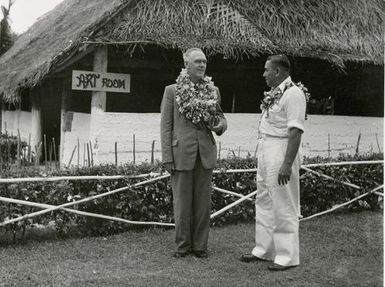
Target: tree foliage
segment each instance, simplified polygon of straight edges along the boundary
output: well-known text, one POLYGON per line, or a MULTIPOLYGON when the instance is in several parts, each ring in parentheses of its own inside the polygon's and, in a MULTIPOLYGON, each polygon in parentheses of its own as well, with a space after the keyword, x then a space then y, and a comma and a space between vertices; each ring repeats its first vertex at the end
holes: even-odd
POLYGON ((8 7, 2 6, 1 5, 1 9, 3 16, 2 20, 0 22, 0 56, 6 52, 13 44, 14 43, 16 38, 16 34, 12 31, 10 24, 10 17, 9 19, 10 11, 12 6, 15 2, 17 0, 9 0, 8 7))

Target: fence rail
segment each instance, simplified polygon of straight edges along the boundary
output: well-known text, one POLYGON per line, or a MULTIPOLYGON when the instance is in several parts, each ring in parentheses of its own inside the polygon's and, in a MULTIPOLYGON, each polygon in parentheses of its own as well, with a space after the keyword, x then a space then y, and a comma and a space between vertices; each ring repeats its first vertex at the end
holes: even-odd
MULTIPOLYGON (((0 226, 4 226, 10 224, 35 217, 53 211, 62 210, 84 216, 88 216, 133 224, 169 226, 174 226, 174 224, 158 222, 148 222, 132 221, 120 218, 70 209, 69 207, 127 190, 133 191, 135 187, 148 184, 156 181, 165 179, 170 177, 169 173, 163 174, 152 173, 135 176, 129 178, 140 178, 153 177, 143 181, 110 191, 56 206, 53 205, 26 201, 3 197, 0 197, 0 201, 42 208, 43 210, 26 214, 25 215, 3 221, 0 226)), ((308 168, 311 167, 321 166, 344 165, 367 164, 383 164, 383 161, 367 161, 361 162, 353 161, 351 162, 345 162, 327 163, 304 165, 300 167, 307 172, 315 174, 328 180, 333 180, 356 189, 362 189, 362 187, 347 182, 341 181, 308 168)), ((81 180, 88 179, 101 180, 121 178, 127 178, 126 176, 96 176, 41 178, 29 179, 31 178, 17 178, 1 179, 0 183, 4 184, 29 181, 29 180, 42 181, 81 180)), ((249 200, 258 193, 258 189, 246 195, 239 194, 235 192, 214 187, 213 190, 238 197, 236 201, 211 214, 211 218, 214 218, 246 200, 249 200)), ((360 199, 371 194, 375 194, 382 197, 384 195, 378 191, 383 188, 383 184, 342 204, 335 206, 330 209, 310 216, 305 218, 301 218, 300 221, 306 220, 329 213, 360 199)), ((213 171, 216 173, 256 172, 256 169, 235 169, 227 170, 222 169, 213 171)))

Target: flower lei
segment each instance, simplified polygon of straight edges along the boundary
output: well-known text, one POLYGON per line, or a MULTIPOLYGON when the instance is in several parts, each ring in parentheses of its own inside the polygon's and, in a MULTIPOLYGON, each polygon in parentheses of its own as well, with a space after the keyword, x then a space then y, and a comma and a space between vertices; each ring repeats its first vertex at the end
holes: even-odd
MULTIPOLYGON (((264 97, 261 102, 260 109, 263 111, 267 110, 266 111, 266 119, 269 115, 269 110, 274 104, 278 103, 284 92, 291 87, 295 86, 295 85, 301 89, 305 96, 306 102, 306 103, 309 102, 310 97, 310 93, 309 93, 307 88, 300 82, 294 84, 291 80, 290 82, 286 82, 282 92, 278 87, 267 92, 264 92, 264 97)), ((307 113, 305 113, 305 119, 307 119, 307 113)))
POLYGON ((181 73, 176 80, 176 102, 178 111, 188 120, 197 125, 208 124, 210 119, 216 115, 216 106, 218 102, 218 97, 211 77, 206 76, 197 83, 194 84, 187 73, 186 69, 182 69, 181 73))

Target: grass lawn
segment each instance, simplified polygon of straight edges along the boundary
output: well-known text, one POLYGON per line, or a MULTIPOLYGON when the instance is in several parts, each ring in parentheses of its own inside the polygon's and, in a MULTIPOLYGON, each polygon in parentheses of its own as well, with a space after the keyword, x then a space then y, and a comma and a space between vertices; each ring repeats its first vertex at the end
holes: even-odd
POLYGON ((282 272, 271 272, 266 269, 269 263, 265 262, 251 263, 243 263, 238 260, 241 255, 250 251, 253 246, 254 227, 253 223, 211 228, 209 247, 210 255, 209 259, 197 259, 191 256, 179 259, 172 258, 174 235, 172 230, 153 229, 139 232, 130 232, 107 237, 59 240, 46 240, 42 241, 30 240, 22 244, 0 246, 0 286, 220 286, 362 286, 382 286, 383 278, 383 212, 365 212, 333 214, 300 223, 301 266, 282 272))

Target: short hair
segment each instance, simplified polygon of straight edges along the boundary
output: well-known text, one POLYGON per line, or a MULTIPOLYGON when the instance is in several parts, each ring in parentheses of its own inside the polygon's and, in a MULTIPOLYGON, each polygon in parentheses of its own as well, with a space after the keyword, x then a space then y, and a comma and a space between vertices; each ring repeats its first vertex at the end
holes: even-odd
POLYGON ((291 65, 289 60, 287 56, 283 54, 280 54, 276 55, 268 56, 267 61, 269 61, 275 65, 276 65, 284 69, 285 71, 290 72, 291 68, 291 65))
POLYGON ((187 50, 183 53, 183 58, 184 62, 187 62, 189 59, 189 55, 194 51, 199 51, 203 53, 204 54, 204 52, 202 50, 202 49, 194 47, 192 48, 191 48, 187 50))

